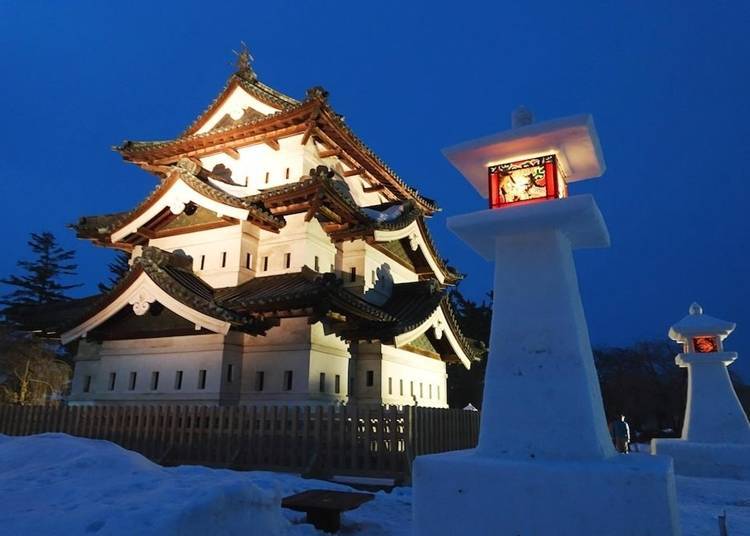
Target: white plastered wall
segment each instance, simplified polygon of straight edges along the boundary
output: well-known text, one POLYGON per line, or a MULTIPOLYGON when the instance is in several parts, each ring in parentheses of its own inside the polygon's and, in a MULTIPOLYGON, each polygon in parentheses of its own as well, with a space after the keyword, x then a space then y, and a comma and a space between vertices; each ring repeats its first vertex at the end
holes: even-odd
POLYGON ((360 286, 364 283, 364 291, 367 292, 375 286, 378 276, 378 269, 386 265, 394 283, 414 282, 418 280, 418 276, 412 271, 368 244, 364 240, 357 240, 344 242, 340 245, 340 249, 336 264, 337 270, 340 270, 344 277, 345 285, 350 286, 360 286), (351 268, 355 268, 358 279, 355 283, 350 282, 351 268))
POLYGON ((193 271, 210 285, 216 288, 235 286, 254 276, 257 256, 259 229, 249 222, 241 222, 236 225, 161 238, 150 240, 149 245, 173 252, 179 250, 193 258, 193 271), (247 253, 251 255, 250 269, 246 268, 247 253), (225 266, 222 266, 224 252, 226 255, 225 266))
POLYGON ((291 318, 281 320, 281 325, 268 331, 266 336, 260 337, 245 336, 245 344, 243 354, 243 372, 241 399, 243 403, 266 403, 270 404, 285 403, 329 403, 346 400, 347 395, 346 384, 349 360, 348 345, 334 335, 325 335, 321 322, 309 326, 307 318, 291 318), (319 390, 320 372, 326 373, 326 389, 322 394, 319 390), (286 390, 285 371, 292 371, 292 390, 286 390), (340 393, 334 393, 335 375, 340 375, 340 393), (263 389, 259 390, 258 375, 263 372, 263 389))
POLYGON ((169 402, 216 403, 226 398, 227 392, 237 391, 227 384, 227 366, 230 362, 235 366, 233 382, 239 383, 241 375, 241 363, 238 358, 240 341, 234 333, 226 337, 218 334, 112 341, 101 342, 96 360, 83 360, 77 355, 72 391, 68 401, 72 403, 83 403, 93 400, 102 403, 128 403, 169 402), (206 371, 205 389, 199 388, 199 376, 201 369, 206 371), (151 389, 153 371, 159 373, 157 390, 151 389), (180 389, 175 388, 177 371, 182 371, 182 384, 180 389), (86 376, 92 376, 88 394, 83 392, 86 376), (135 389, 130 389, 130 373, 136 373, 135 389), (114 390, 110 390, 111 373, 116 373, 114 390))
POLYGON ((213 170, 216 165, 222 164, 232 171, 232 180, 242 186, 234 186, 211 180, 212 185, 238 197, 254 195, 268 188, 298 182, 301 176, 309 172, 309 168, 304 165, 303 160, 304 148, 300 143, 302 134, 278 139, 279 150, 277 150, 264 143, 235 148, 239 154, 238 160, 223 152, 201 157, 202 166, 209 171, 213 170))
POLYGON ((330 271, 330 267, 334 262, 336 248, 315 218, 308 222, 304 221, 305 213, 291 215, 286 217, 286 225, 278 234, 260 230, 260 240, 257 263, 257 276, 264 276, 299 272, 304 265, 315 269, 315 257, 318 256, 318 266, 321 273, 330 271), (290 266, 286 267, 286 254, 290 254, 290 266), (264 257, 268 257, 268 269, 264 270, 264 257))
POLYGON ((354 397, 360 402, 375 404, 414 405, 434 407, 447 407, 446 366, 443 361, 379 343, 360 343, 357 350, 354 397), (367 385, 368 370, 373 372, 373 386, 367 385))
POLYGON ((212 130, 217 123, 228 113, 235 120, 241 118, 245 108, 250 107, 259 112, 265 115, 269 115, 278 111, 277 109, 256 99, 239 87, 236 87, 230 94, 222 105, 209 117, 205 123, 196 133, 201 134, 212 130))

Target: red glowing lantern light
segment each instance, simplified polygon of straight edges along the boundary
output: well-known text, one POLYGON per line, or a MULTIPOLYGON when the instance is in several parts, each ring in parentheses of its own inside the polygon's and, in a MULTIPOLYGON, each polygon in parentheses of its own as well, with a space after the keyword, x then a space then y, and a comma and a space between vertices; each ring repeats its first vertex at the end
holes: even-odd
POLYGON ((696 353, 711 353, 719 351, 719 345, 716 337, 705 336, 701 337, 693 337, 693 348, 696 353))
POLYGON ((488 168, 489 190, 489 202, 490 208, 496 208, 515 203, 564 197, 566 196, 566 190, 565 183, 558 176, 557 158, 553 155, 546 155, 508 163, 493 165, 488 168))

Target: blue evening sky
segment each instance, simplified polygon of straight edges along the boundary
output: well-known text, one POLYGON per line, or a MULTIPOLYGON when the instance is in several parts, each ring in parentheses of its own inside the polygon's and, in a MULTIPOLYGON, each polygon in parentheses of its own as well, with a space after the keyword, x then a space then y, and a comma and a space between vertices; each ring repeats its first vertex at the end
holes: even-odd
POLYGON ((324 2, 79 2, 0 1, 0 102, 3 124, 0 133, 0 194, 4 235, 0 274, 13 273, 16 260, 27 255, 27 234, 49 229, 78 253, 83 294, 95 293, 96 283, 106 277, 110 253, 77 240, 64 226, 81 216, 131 209, 156 185, 154 177, 122 161, 109 147, 124 140, 173 138, 214 98, 232 70, 233 51, 243 39, 250 46, 261 81, 300 99, 308 86, 321 85, 330 91, 332 104, 355 131, 407 181, 444 208, 430 223, 443 256, 468 275, 460 288, 477 299, 491 287, 491 267, 445 230, 445 217, 484 208, 485 203, 439 153, 442 147, 509 128, 509 112, 520 103, 532 108, 538 121, 585 112, 594 114, 608 168, 603 178, 572 185, 572 193, 592 192, 605 216, 612 238, 612 248, 577 253, 579 279, 593 344, 622 345, 639 340, 665 338, 669 325, 683 316, 694 299, 710 314, 739 323, 727 346, 741 353, 737 368, 750 381, 749 195, 748 148, 750 141, 748 2, 324 2))

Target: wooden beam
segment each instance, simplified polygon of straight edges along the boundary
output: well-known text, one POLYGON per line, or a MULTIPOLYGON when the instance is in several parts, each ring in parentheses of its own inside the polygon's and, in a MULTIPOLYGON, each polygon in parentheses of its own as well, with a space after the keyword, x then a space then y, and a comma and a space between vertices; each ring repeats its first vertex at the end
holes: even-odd
POLYGON ((326 158, 336 156, 340 156, 341 152, 341 148, 336 148, 334 149, 321 151, 317 154, 321 158, 326 158))
POLYGON ((305 222, 309 222, 314 216, 318 210, 321 206, 323 200, 321 196, 317 196, 310 205, 310 207, 306 213, 304 219, 305 222))
POLYGON ((265 141, 265 143, 275 151, 281 150, 280 149, 280 145, 277 139, 270 139, 265 141))
POLYGON ((330 220, 335 222, 339 224, 342 223, 342 219, 340 215, 326 206, 321 206, 317 208, 321 213, 323 215, 330 220))
POLYGON ((308 141, 316 129, 316 121, 312 121, 308 123, 308 124, 301 141, 301 145, 306 145, 308 141))
POLYGON ((137 163, 137 165, 146 171, 157 174, 162 175, 166 175, 170 170, 168 166, 164 165, 154 165, 144 162, 140 163, 137 163))
POLYGON ((305 125, 301 124, 276 130, 271 133, 262 133, 245 137, 241 137, 205 147, 198 147, 177 152, 175 154, 164 156, 157 156, 152 163, 157 164, 171 164, 183 157, 188 157, 193 156, 198 157, 205 156, 222 152, 227 146, 231 148, 249 146, 256 144, 264 143, 271 134, 274 139, 278 139, 296 135, 304 131, 305 125))
POLYGON ((236 160, 240 160, 240 154, 236 149, 229 147, 223 149, 223 152, 232 158, 236 160))
POLYGON ((346 171, 343 172, 343 176, 346 177, 361 175, 365 173, 365 169, 361 167, 358 167, 353 169, 346 171))
POLYGON ((385 186, 382 184, 375 184, 377 185, 366 187, 364 187, 363 190, 366 193, 370 193, 377 192, 381 191, 385 189, 385 186))

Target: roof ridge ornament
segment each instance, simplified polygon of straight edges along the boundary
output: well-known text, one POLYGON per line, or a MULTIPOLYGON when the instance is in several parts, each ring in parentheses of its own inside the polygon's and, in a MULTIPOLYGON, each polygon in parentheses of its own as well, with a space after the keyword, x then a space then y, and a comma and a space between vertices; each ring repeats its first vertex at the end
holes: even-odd
POLYGON ((237 69, 236 74, 240 75, 244 78, 250 81, 257 81, 257 76, 252 67, 251 63, 254 59, 244 41, 240 41, 241 44, 239 52, 233 50, 233 53, 237 56, 236 65, 237 69))
POLYGON ((693 302, 690 307, 689 310, 689 314, 695 316, 704 314, 703 313, 703 309, 701 305, 696 302, 693 302))
POLYGON ((327 101, 328 95, 330 93, 321 86, 314 86, 306 90, 306 100, 310 101, 311 100, 327 101))

